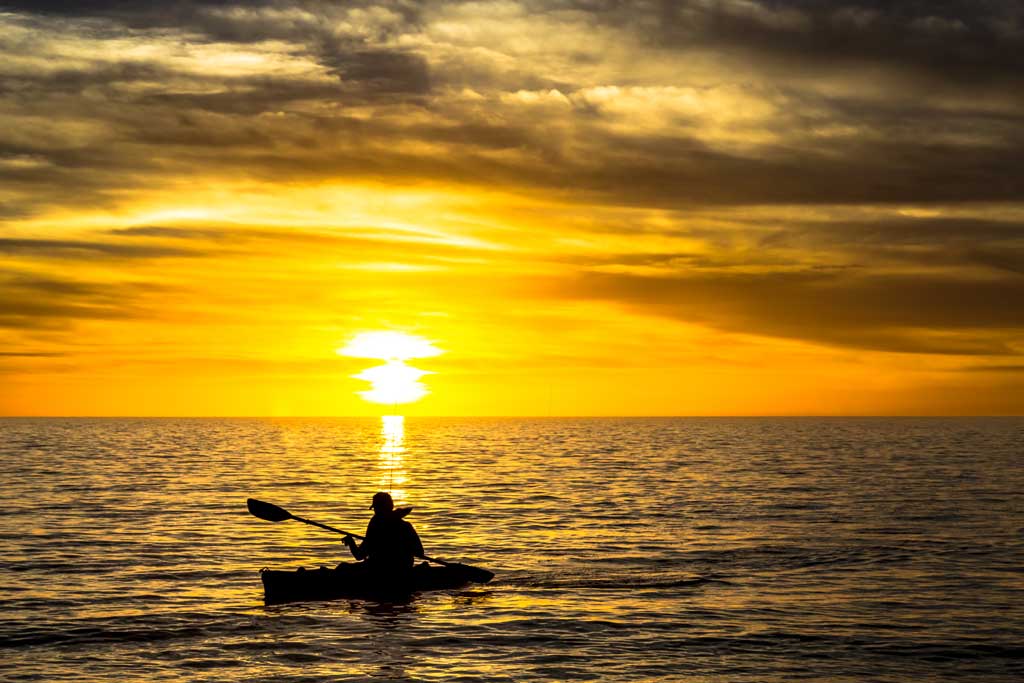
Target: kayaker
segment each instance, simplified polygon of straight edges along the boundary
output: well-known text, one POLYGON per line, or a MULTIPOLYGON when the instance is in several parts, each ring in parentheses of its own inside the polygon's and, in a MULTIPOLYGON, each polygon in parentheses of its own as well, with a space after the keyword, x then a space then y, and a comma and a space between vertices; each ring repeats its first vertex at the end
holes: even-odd
POLYGON ((367 567, 376 573, 390 575, 402 574, 411 570, 416 558, 424 554, 424 549, 417 533, 411 524, 403 519, 412 508, 401 508, 396 511, 391 495, 386 492, 378 492, 373 496, 370 508, 374 510, 374 516, 369 521, 363 542, 358 545, 352 536, 345 536, 343 541, 357 560, 366 560, 367 567))

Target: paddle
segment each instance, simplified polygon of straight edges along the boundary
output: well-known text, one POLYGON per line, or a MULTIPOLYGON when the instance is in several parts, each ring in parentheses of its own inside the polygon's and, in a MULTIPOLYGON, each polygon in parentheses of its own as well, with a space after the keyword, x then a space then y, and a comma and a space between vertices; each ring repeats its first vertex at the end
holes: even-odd
MULTIPOLYGON (((293 520, 362 540, 362 536, 297 516, 276 505, 255 499, 249 498, 246 503, 250 513, 261 519, 272 522, 277 522, 293 520)), ((487 570, 459 563, 453 563, 423 555, 422 559, 447 567, 457 569, 465 573, 470 581, 478 583, 487 583, 493 578, 494 573, 487 570)))

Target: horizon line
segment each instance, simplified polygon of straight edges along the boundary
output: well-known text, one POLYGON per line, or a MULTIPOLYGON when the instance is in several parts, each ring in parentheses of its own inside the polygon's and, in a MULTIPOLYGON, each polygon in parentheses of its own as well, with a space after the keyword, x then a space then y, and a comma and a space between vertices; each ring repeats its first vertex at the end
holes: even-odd
POLYGON ((434 419, 710 419, 714 418, 731 419, 764 419, 849 418, 853 419, 876 418, 1023 418, 1024 414, 1012 413, 978 414, 927 413, 875 414, 688 414, 657 414, 617 415, 613 414, 547 415, 401 415, 392 413, 379 415, 126 415, 48 415, 18 414, 0 415, 0 419, 377 419, 391 416, 434 419))

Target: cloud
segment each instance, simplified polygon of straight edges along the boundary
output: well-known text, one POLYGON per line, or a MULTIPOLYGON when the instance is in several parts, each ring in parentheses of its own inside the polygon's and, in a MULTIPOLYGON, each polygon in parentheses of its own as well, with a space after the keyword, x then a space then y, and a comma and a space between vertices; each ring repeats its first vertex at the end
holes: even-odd
POLYGON ((226 239, 231 234, 228 229, 216 227, 205 228, 144 225, 111 229, 107 232, 112 235, 134 237, 152 237, 161 238, 215 240, 226 239))
POLYGON ((27 329, 66 329, 73 321, 94 319, 119 320, 153 317, 154 313, 138 305, 138 299, 147 294, 164 289, 154 284, 131 282, 104 283, 19 274, 0 275, 0 328, 27 329))
MULTIPOLYGON (((0 217, 6 226, 27 218, 83 209, 112 212, 150 195, 172 202, 181 187, 327 188, 376 182, 401 192, 426 185, 519 197, 533 215, 492 232, 524 248, 517 257, 488 255, 525 279, 541 267, 565 267, 556 297, 609 301, 710 327, 858 348, 927 353, 1018 354, 1020 277, 1024 272, 1024 166, 1024 12, 1014 2, 895 3, 727 0, 632 3, 592 1, 339 3, 298 0, 72 3, 7 1, 0 22, 0 217), (899 216, 905 207, 931 207, 931 218, 899 216)), ((386 263, 425 268, 486 250, 372 223, 330 231, 269 229, 251 217, 247 225, 138 225, 91 236, 3 237, 0 251, 26 269, 50 259, 81 263, 201 256, 217 259, 307 251, 338 253, 339 269, 386 263)), ((3 324, 35 326, 63 319, 138 315, 131 292, 96 283, 48 297, 44 281, 4 279, 3 324)), ((428 228, 449 214, 424 211, 417 218, 428 228)))
POLYGON ((1007 374, 1024 373, 1024 364, 1012 365, 984 364, 986 365, 977 365, 969 366, 963 369, 965 372, 980 373, 990 373, 1007 374))
POLYGON ((330 54, 320 54, 320 61, 340 77, 343 83, 356 82, 364 92, 380 93, 425 94, 431 89, 427 64, 423 58, 416 55, 394 51, 377 49, 373 50, 340 51, 330 54))
POLYGON ((196 252, 179 248, 151 245, 138 245, 119 243, 67 240, 0 238, 0 254, 19 256, 72 259, 81 260, 97 258, 157 258, 198 256, 196 252))
POLYGON ((962 279, 932 275, 866 275, 862 273, 807 271, 755 273, 712 273, 674 277, 644 277, 625 274, 587 273, 561 290, 568 296, 609 300, 655 314, 736 332, 796 339, 845 347, 911 353, 1005 355, 1021 353, 1019 343, 1024 324, 1024 308, 1007 304, 1024 298, 1024 278, 986 279, 962 279))
POLYGON ((763 234, 758 241, 758 246, 769 252, 783 249, 833 255, 849 264, 872 264, 875 268, 954 269, 984 269, 1003 274, 1024 274, 1024 222, 1017 220, 1000 220, 944 217, 916 218, 889 214, 869 220, 789 221, 763 234))
POLYGON ((413 184, 425 178, 570 197, 588 203, 676 208, 715 205, 1016 201, 1024 190, 1018 159, 1024 154, 1020 123, 1024 105, 1005 84, 1021 74, 1019 16, 1009 4, 943 3, 940 7, 738 2, 668 2, 655 11, 601 3, 435 3, 197 2, 150 5, 134 3, 12 3, 4 21, 12 36, 0 45, 9 58, 0 95, 0 159, 35 159, 35 168, 0 163, 12 217, 75 201, 109 205, 124 189, 143 188, 192 173, 303 180, 378 178, 413 184), (944 73, 950 66, 967 77, 924 90, 891 84, 888 75, 933 68, 944 73), (653 27, 660 44, 639 63, 634 57, 653 27), (1003 84, 987 96, 964 96, 993 78, 1003 84), (885 76, 863 89, 859 79, 881 73, 885 76))
POLYGON ((26 351, 24 352, 0 352, 0 357, 5 358, 52 358, 65 356, 67 354, 55 352, 32 352, 26 351))
POLYGON ((829 70, 880 67, 948 83, 951 79, 961 84, 1021 82, 1024 64, 1024 16, 1017 2, 956 0, 937 3, 898 3, 863 1, 817 2, 810 0, 786 0, 779 2, 740 0, 713 3, 685 1, 660 3, 657 23, 643 13, 617 12, 607 16, 633 17, 632 25, 637 29, 655 27, 655 34, 662 45, 676 49, 708 48, 732 51, 783 61, 788 69, 821 73, 829 70))
POLYGON ((143 225, 106 230, 105 234, 130 241, 117 243, 127 250, 137 249, 144 254, 148 250, 179 250, 189 254, 205 253, 209 256, 271 253, 275 254, 288 253, 291 248, 300 251, 308 249, 324 253, 344 254, 357 261, 367 257, 386 255, 424 259, 462 256, 493 251, 486 244, 446 241, 429 232, 382 225, 351 225, 328 228, 278 228, 247 225, 221 226, 216 225, 172 226, 143 225), (150 244, 155 240, 191 243, 187 248, 161 246, 150 244))

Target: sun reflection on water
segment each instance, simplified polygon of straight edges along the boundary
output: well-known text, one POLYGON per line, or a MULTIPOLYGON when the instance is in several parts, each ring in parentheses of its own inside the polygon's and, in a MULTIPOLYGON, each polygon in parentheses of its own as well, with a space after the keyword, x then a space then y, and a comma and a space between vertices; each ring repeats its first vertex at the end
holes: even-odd
POLYGON ((381 472, 379 490, 390 492, 396 504, 405 499, 406 495, 405 486, 408 480, 404 462, 405 449, 404 442, 405 429, 404 424, 404 416, 396 415, 387 415, 381 417, 382 425, 381 432, 383 439, 380 449, 378 467, 381 472))

